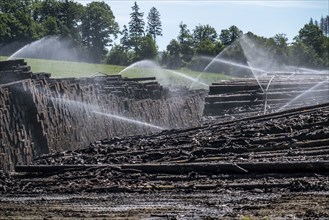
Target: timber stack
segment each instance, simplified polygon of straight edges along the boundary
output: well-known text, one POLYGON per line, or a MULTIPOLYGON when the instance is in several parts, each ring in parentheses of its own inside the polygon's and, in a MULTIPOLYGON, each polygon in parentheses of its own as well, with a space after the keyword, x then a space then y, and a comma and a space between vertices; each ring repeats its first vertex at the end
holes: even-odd
POLYGON ((158 131, 156 127, 146 126, 130 122, 134 120, 149 123, 164 128, 180 128, 199 125, 202 114, 204 91, 196 91, 188 94, 187 89, 181 88, 181 94, 177 95, 178 91, 172 93, 157 82, 154 77, 130 79, 119 76, 101 76, 85 78, 52 78, 46 73, 32 73, 30 67, 22 60, 0 61, 0 169, 11 170, 18 164, 28 164, 34 157, 49 153, 77 149, 104 138, 146 134, 158 131))
POLYGON ((312 74, 308 75, 304 74, 291 76, 282 74, 281 76, 275 75, 261 78, 257 81, 254 79, 242 79, 224 80, 218 83, 214 83, 210 86, 208 95, 205 98, 204 116, 226 116, 234 119, 274 112, 291 108, 297 108, 303 106, 324 103, 329 101, 329 85, 327 75, 323 74, 312 74))
POLYGON ((21 182, 14 185, 13 192, 26 192, 58 193, 99 192, 153 193, 157 191, 168 191, 172 193, 183 192, 206 192, 221 193, 223 189, 231 190, 236 193, 242 192, 236 190, 257 190, 257 196, 265 192, 289 192, 328 191, 329 155, 329 103, 289 110, 282 112, 252 117, 234 121, 216 123, 185 129, 164 131, 158 134, 130 137, 106 139, 98 141, 85 148, 74 151, 64 151, 59 153, 40 156, 29 165, 16 167, 16 171, 26 173, 21 182))

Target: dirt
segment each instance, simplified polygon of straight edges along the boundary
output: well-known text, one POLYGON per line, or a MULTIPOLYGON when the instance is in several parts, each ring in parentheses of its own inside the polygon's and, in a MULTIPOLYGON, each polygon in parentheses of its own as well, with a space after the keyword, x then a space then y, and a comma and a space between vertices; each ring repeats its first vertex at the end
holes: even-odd
POLYGON ((52 195, 43 194, 39 195, 2 196, 0 199, 0 218, 5 219, 79 219, 83 218, 96 219, 265 219, 325 219, 329 218, 329 198, 328 193, 318 193, 314 192, 302 193, 289 193, 283 192, 269 193, 265 193, 255 190, 250 192, 239 190, 234 191, 228 190, 217 190, 219 191, 197 192, 187 193, 183 192, 167 193, 156 192, 147 194, 133 193, 80 194, 52 195))

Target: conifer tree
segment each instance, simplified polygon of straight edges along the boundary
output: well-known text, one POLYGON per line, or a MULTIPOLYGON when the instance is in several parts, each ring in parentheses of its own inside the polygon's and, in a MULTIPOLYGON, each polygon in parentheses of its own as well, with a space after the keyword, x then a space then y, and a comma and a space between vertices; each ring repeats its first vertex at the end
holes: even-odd
POLYGON ((130 15, 131 21, 130 19, 129 26, 130 38, 132 42, 132 46, 137 47, 140 40, 145 34, 144 31, 145 21, 144 23, 143 17, 144 13, 140 12, 139 11, 139 7, 135 1, 134 6, 132 6, 132 12, 130 15))
POLYGON ((160 14, 158 10, 154 7, 153 6, 150 10, 150 11, 147 18, 148 19, 148 23, 147 32, 152 36, 154 41, 156 41, 156 36, 162 36, 162 24, 160 18, 160 14))
POLYGON ((123 29, 121 33, 122 37, 120 40, 120 42, 125 50, 129 50, 130 48, 130 42, 129 33, 128 29, 126 25, 125 26, 124 24, 123 29))

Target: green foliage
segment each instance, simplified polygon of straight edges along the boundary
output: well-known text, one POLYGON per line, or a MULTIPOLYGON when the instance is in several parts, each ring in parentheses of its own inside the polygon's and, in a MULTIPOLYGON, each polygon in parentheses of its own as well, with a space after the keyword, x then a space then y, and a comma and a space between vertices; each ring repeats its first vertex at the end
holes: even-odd
POLYGON ((309 24, 305 24, 303 28, 299 31, 299 35, 296 38, 296 40, 301 42, 307 45, 312 46, 315 51, 320 54, 324 51, 324 44, 325 38, 320 28, 314 24, 310 23, 309 24))
POLYGON ((160 18, 160 14, 158 10, 154 7, 153 6, 150 10, 150 11, 147 18, 148 19, 148 23, 147 32, 149 34, 153 37, 154 41, 156 41, 156 36, 162 36, 162 24, 160 18))
POLYGON ((43 22, 43 26, 45 30, 45 35, 59 35, 60 33, 60 24, 59 24, 57 19, 54 17, 50 16, 43 22))
POLYGON ((323 32, 323 34, 327 37, 329 37, 329 15, 328 15, 325 17, 322 16, 320 20, 319 27, 323 32))
POLYGON ((157 55, 157 48, 155 42, 150 34, 141 39, 139 45, 138 44, 138 49, 136 52, 136 56, 138 60, 142 60, 147 59, 155 60, 155 59, 157 55))
POLYGON ((315 68, 323 67, 324 63, 324 61, 318 56, 316 52, 312 46, 307 46, 305 43, 301 42, 296 42, 292 44, 292 45, 289 49, 289 62, 291 65, 298 66, 303 66, 315 68))
POLYGON ((220 39, 222 43, 226 46, 228 46, 234 42, 239 38, 239 36, 243 34, 243 33, 239 28, 234 25, 228 28, 230 29, 225 29, 221 30, 220 39))
POLYGON ((129 26, 130 37, 132 44, 133 47, 137 47, 140 39, 145 35, 144 30, 145 23, 143 19, 143 17, 144 13, 140 12, 139 11, 139 7, 137 3, 135 2, 134 1, 134 6, 132 6, 132 12, 130 15, 131 21, 130 19, 129 26))
MULTIPOLYGON (((71 41, 71 46, 93 57, 93 62, 101 62, 106 54, 106 62, 122 65, 129 65, 133 62, 143 59, 156 59, 157 50, 155 38, 162 35, 162 25, 159 11, 153 6, 149 12, 147 19, 147 29, 144 30, 145 23, 143 19, 144 13, 139 11, 138 3, 134 2, 129 24, 123 27, 120 40, 121 45, 114 45, 108 54, 108 48, 112 46, 113 41, 120 32, 111 8, 104 2, 95 1, 84 6, 73 0, 0 0, 0 45, 15 45, 8 49, 1 49, 2 54, 10 54, 23 45, 50 35, 56 35, 71 41)), ((209 25, 197 25, 191 32, 182 21, 179 25, 179 32, 176 40, 172 40, 167 47, 167 51, 163 51, 161 63, 170 68, 178 68, 185 67, 201 69, 206 61, 202 60, 201 56, 214 57, 225 49, 224 59, 231 59, 246 64, 246 58, 243 53, 241 46, 235 43, 243 33, 239 28, 233 25, 226 29, 221 30, 219 36, 214 28, 209 25)), ((329 68, 329 18, 327 14, 318 21, 313 19, 302 27, 292 43, 288 44, 288 40, 285 34, 278 34, 270 38, 261 37, 249 32, 246 35, 271 54, 271 58, 281 64, 303 66, 317 68, 329 68)))
POLYGON ((179 26, 180 30, 178 37, 177 37, 180 47, 181 61, 184 67, 185 66, 190 62, 194 55, 193 39, 189 29, 188 29, 186 24, 184 24, 181 22, 179 26))
POLYGON ((117 23, 115 21, 114 16, 111 9, 109 5, 104 2, 92 2, 86 6, 85 10, 82 17, 82 43, 88 50, 92 55, 94 62, 98 62, 102 60, 103 56, 107 54, 106 46, 110 46, 112 41, 112 36, 116 37, 119 32, 119 28, 117 23))
POLYGON ((172 39, 167 47, 167 51, 169 52, 165 55, 166 61, 166 65, 168 68, 175 69, 179 68, 181 66, 180 51, 180 45, 178 41, 174 39, 173 40, 172 39))
POLYGON ((129 31, 126 25, 125 26, 124 24, 123 29, 121 32, 122 38, 121 37, 120 42, 125 50, 128 51, 131 47, 131 42, 129 36, 129 31))
POLYGON ((122 45, 114 45, 111 49, 109 53, 107 55, 105 59, 105 63, 110 64, 125 66, 127 66, 131 64, 135 59, 136 61, 135 54, 133 51, 127 51, 125 47, 122 45))
POLYGON ((193 42, 195 50, 195 54, 199 56, 201 55, 212 56, 216 56, 223 49, 222 44, 218 41, 217 40, 218 36, 216 30, 212 27, 209 25, 198 25, 193 31, 193 42))
POLYGON ((34 21, 30 15, 30 11, 32 10, 32 1, 28 0, 12 0, 10 1, 0 1, 0 43, 8 43, 16 41, 30 41, 38 39, 40 37, 39 33, 40 29, 39 25, 34 21))

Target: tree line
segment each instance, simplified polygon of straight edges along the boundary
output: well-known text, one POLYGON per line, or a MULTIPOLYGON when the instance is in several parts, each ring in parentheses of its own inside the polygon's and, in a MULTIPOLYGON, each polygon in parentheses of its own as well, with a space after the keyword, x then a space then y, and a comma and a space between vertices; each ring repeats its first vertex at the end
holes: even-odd
MULTIPOLYGON (((286 35, 281 33, 269 38, 262 37, 250 32, 245 33, 237 27, 233 25, 227 29, 224 29, 218 34, 214 28, 208 25, 198 25, 191 31, 188 29, 186 24, 182 23, 179 26, 180 30, 176 39, 172 39, 163 54, 161 63, 168 68, 177 68, 186 67, 194 70, 203 71, 209 62, 209 57, 213 57, 225 50, 221 58, 232 59, 243 64, 248 64, 240 44, 236 43, 241 36, 246 36, 259 47, 268 52, 272 56, 268 57, 282 65, 291 66, 304 66, 318 69, 329 68, 329 32, 328 28, 329 16, 321 18, 320 22, 312 19, 300 29, 298 34, 290 44, 286 35)), ((208 71, 216 71, 215 69, 211 70, 208 71)))
MULTIPOLYGON (((69 0, 11 0, 9 1, 0 1, 0 43, 2 46, 7 45, 13 45, 12 49, 16 49, 17 45, 23 45, 47 36, 59 36, 59 38, 70 41, 72 48, 79 48, 84 53, 89 54, 89 57, 93 57, 92 62, 100 62, 107 53, 107 47, 111 45, 120 32, 118 23, 115 21, 115 17, 109 5, 104 2, 93 2, 84 6, 76 2, 69 0)), ((13 52, 9 50, 7 53, 13 52)))
POLYGON ((148 13, 145 22, 143 13, 136 2, 132 4, 129 23, 124 25, 121 31, 109 4, 102 2, 92 2, 84 6, 72 0, 12 0, 10 1, 0 1, 0 47, 6 45, 12 45, 16 42, 23 44, 29 43, 47 36, 58 36, 71 42, 72 48, 78 48, 82 52, 92 57, 92 62, 103 62, 111 64, 126 65, 145 59, 157 59, 160 64, 168 68, 176 69, 184 67, 196 70, 202 70, 206 64, 204 57, 214 57, 225 49, 227 58, 233 57, 242 63, 246 63, 241 46, 235 43, 238 38, 245 35, 267 51, 271 51, 272 57, 286 65, 303 66, 318 68, 329 67, 329 32, 328 27, 329 16, 323 17, 318 21, 312 19, 300 29, 298 34, 290 44, 285 34, 278 34, 270 38, 261 37, 250 32, 245 33, 234 25, 217 33, 214 27, 200 24, 191 30, 182 21, 179 25, 179 32, 176 38, 171 40, 164 51, 159 54, 156 42, 158 37, 162 37, 162 26, 160 12, 153 6, 148 13), (113 43, 117 37, 120 43, 113 43))

